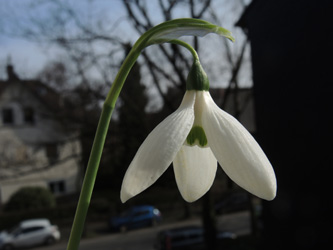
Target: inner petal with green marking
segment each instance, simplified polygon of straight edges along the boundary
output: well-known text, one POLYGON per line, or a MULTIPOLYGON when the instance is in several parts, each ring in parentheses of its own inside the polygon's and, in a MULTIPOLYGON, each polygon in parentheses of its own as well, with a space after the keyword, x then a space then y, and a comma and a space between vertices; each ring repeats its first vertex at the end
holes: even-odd
POLYGON ((193 126, 187 137, 186 142, 191 146, 197 145, 203 147, 207 146, 207 142, 208 143, 206 135, 203 128, 200 126, 193 126))

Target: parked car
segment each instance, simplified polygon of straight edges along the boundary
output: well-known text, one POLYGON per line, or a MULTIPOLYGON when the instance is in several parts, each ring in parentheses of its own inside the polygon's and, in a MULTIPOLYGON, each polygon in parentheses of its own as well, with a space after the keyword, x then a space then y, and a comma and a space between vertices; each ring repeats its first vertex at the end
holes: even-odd
POLYGON ((23 221, 17 226, 12 229, 13 230, 8 231, 4 231, 0 233, 0 250, 7 250, 21 248, 25 248, 33 246, 41 245, 45 244, 48 245, 52 244, 60 240, 60 231, 56 225, 52 225, 48 219, 32 219, 23 221))
POLYGON ((129 229, 139 228, 149 226, 154 226, 159 222, 161 221, 161 214, 159 210, 153 206, 150 206, 146 205, 144 206, 135 206, 128 210, 123 213, 119 216, 112 217, 109 222, 110 229, 113 230, 121 231, 125 231, 129 229))
MULTIPOLYGON (((160 231, 157 236, 153 247, 157 250, 200 250, 205 249, 204 229, 200 226, 188 226, 160 231)), ((234 233, 226 232, 218 232, 217 239, 218 243, 224 242, 236 239, 238 237, 234 233)))

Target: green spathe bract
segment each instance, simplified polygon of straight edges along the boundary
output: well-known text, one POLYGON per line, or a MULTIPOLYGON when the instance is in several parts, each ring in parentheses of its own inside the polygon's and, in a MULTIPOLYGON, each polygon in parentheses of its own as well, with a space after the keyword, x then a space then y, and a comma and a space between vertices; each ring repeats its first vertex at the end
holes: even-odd
POLYGON ((193 126, 190 132, 187 137, 186 142, 191 146, 198 145, 202 147, 205 147, 207 144, 208 143, 206 135, 203 128, 200 126, 193 126))
POLYGON ((179 18, 181 19, 176 19, 168 21, 156 26, 147 32, 148 39, 146 41, 146 46, 153 44, 160 43, 164 43, 174 39, 176 39, 182 36, 198 36, 202 37, 210 33, 215 33, 219 35, 223 36, 227 38, 234 43, 234 39, 230 31, 206 21, 198 19, 186 18, 179 18), (148 32, 153 32, 150 34, 148 32))
POLYGON ((186 90, 209 91, 209 80, 206 74, 201 65, 199 60, 195 60, 191 68, 187 78, 186 86, 186 90))

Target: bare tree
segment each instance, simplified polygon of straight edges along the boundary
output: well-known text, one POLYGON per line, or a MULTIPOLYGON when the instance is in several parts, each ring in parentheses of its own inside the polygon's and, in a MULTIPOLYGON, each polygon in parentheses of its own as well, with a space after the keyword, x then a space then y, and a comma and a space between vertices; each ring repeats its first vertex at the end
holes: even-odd
MULTIPOLYGON (((81 1, 80 4, 71 1, 53 0, 40 1, 36 0, 30 0, 24 16, 13 20, 8 16, 8 22, 12 21, 10 25, 3 25, 3 32, 37 42, 45 46, 54 46, 61 49, 66 57, 71 63, 75 78, 70 80, 79 84, 101 84, 109 88, 122 60, 123 51, 130 38, 128 34, 135 32, 139 36, 157 23, 179 17, 184 17, 202 18, 224 26, 234 31, 232 27, 235 22, 234 18, 239 15, 245 6, 243 1, 189 0, 157 0, 153 1, 137 0, 123 0, 124 13, 116 21, 104 12, 91 1, 81 1), (126 15, 132 28, 127 26, 126 15), (14 27, 10 29, 4 29, 8 26, 14 27), (126 27, 122 30, 118 27, 126 27)), ((176 109, 177 104, 167 97, 167 88, 175 88, 184 92, 187 72, 192 63, 189 53, 175 45, 164 44, 146 49, 143 53, 144 64, 143 68, 145 80, 160 97, 170 110, 176 109)), ((237 36, 237 42, 232 46, 222 38, 223 44, 215 44, 216 49, 221 53, 221 64, 208 64, 212 60, 216 59, 216 50, 205 49, 206 46, 199 46, 198 39, 194 39, 193 43, 202 56, 203 64, 206 64, 214 84, 216 78, 224 78, 225 86, 234 88, 238 83, 239 73, 244 61, 248 46, 244 35, 240 32, 237 36), (210 51, 211 55, 205 55, 210 51)), ((15 8, 8 12, 15 14, 15 8)), ((7 18, 3 18, 5 23, 7 18)))
MULTIPOLYGON (((48 9, 48 15, 36 17, 30 15, 28 25, 19 22, 21 36, 37 41, 55 45, 64 51, 76 69, 76 81, 80 84, 86 86, 96 83, 96 78, 102 86, 109 87, 123 58, 119 54, 126 46, 129 39, 123 38, 124 32, 119 35, 117 27, 129 23, 120 21, 110 24, 108 16, 100 16, 95 13, 90 16, 82 13, 79 8, 67 1, 56 0, 38 1, 34 0, 31 8, 38 8, 42 5, 48 9)), ((237 18, 245 8, 245 0, 232 1, 202 0, 123 0, 122 3, 131 28, 129 32, 136 32, 138 36, 160 22, 180 17, 202 18, 227 28, 237 33, 237 42, 232 46, 224 39, 217 44, 216 39, 213 44, 217 49, 213 51, 207 46, 202 46, 199 39, 187 39, 198 51, 204 65, 213 65, 206 68, 212 74, 213 84, 222 78, 222 71, 227 90, 224 99, 220 106, 224 106, 231 90, 236 91, 240 87, 241 73, 248 60, 247 56, 249 47, 246 37, 233 28, 237 18), (222 63, 209 63, 216 59, 216 53, 220 53, 219 57, 223 58, 222 63)), ((186 78, 192 59, 189 53, 176 45, 165 44, 154 46, 146 49, 139 60, 145 60, 142 64, 142 77, 145 81, 159 96, 170 113, 180 104, 174 101, 177 95, 181 97, 185 90, 186 78), (171 91, 176 94, 170 95, 171 91)), ((234 95, 235 117, 239 115, 242 110, 237 101, 237 95, 234 95)), ((209 223, 213 223, 210 212, 212 207, 206 207, 209 223)), ((210 205, 212 201, 208 195, 204 203, 210 205)), ((102 89, 101 96, 105 94, 102 89)))
POLYGON ((57 48, 64 53, 60 55, 71 62, 76 77, 70 80, 80 84, 96 84, 97 81, 110 86, 115 73, 119 67, 120 61, 122 58, 123 46, 126 42, 122 40, 121 34, 113 32, 117 29, 117 22, 109 25, 107 16, 96 13, 91 17, 94 7, 89 5, 89 1, 85 2, 86 8, 92 7, 91 13, 82 8, 81 4, 76 4, 70 1, 54 0, 39 1, 39 0, 26 1, 27 5, 20 6, 26 11, 22 14, 22 10, 18 13, 16 6, 12 6, 7 2, 8 12, 17 17, 14 18, 9 15, 4 17, 3 20, 8 23, 2 25, 2 31, 10 36, 23 38, 37 43, 46 48, 57 48))

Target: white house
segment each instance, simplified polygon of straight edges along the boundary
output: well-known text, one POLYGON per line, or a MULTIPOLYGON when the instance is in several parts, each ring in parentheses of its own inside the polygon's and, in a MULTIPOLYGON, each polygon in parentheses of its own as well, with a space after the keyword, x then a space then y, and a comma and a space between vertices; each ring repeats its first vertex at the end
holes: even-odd
POLYGON ((76 192, 79 183, 80 163, 80 155, 81 149, 78 134, 75 130, 64 124, 57 116, 59 110, 65 108, 61 96, 49 87, 37 80, 21 80, 15 73, 12 66, 8 64, 7 69, 8 79, 5 81, 0 81, 0 205, 4 204, 10 197, 15 192, 22 187, 31 186, 41 186, 49 188, 56 195, 63 195, 76 192))

